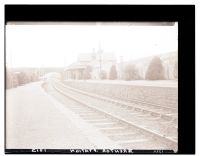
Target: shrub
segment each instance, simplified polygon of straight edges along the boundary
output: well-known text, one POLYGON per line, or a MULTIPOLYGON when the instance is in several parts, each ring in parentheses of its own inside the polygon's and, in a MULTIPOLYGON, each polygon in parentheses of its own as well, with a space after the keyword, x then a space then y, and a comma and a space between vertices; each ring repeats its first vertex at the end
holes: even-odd
POLYGON ((164 72, 164 68, 162 64, 162 62, 159 57, 154 57, 151 61, 148 67, 146 72, 145 79, 150 80, 161 80, 165 79, 164 72))
POLYGON ((114 65, 112 65, 110 69, 109 78, 110 80, 114 80, 117 79, 117 73, 116 66, 114 65))

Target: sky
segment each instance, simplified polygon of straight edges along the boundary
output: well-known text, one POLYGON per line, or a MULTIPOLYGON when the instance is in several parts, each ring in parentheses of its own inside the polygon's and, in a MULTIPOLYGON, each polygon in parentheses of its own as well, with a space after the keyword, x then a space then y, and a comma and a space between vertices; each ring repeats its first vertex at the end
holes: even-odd
POLYGON ((133 60, 149 56, 170 52, 177 51, 178 47, 178 26, 177 22, 174 26, 141 26, 128 23, 123 24, 107 23, 41 23, 37 24, 19 23, 15 24, 11 23, 11 24, 6 25, 6 65, 9 67, 64 67, 77 61, 77 57, 79 53, 88 53, 93 52, 93 49, 97 51, 100 44, 104 52, 114 52, 118 61, 121 55, 125 61, 133 60))

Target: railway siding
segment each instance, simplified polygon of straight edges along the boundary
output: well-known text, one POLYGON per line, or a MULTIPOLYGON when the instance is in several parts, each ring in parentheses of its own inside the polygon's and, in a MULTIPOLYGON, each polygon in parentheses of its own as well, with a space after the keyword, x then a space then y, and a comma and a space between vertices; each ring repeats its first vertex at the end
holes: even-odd
POLYGON ((136 102, 134 101, 146 102, 151 103, 157 105, 161 105, 163 106, 177 109, 178 107, 178 89, 177 87, 173 87, 151 86, 133 85, 115 84, 101 83, 95 82, 73 81, 64 81, 65 84, 74 88, 93 93, 105 96, 116 99, 118 99, 131 102, 131 101, 136 102))

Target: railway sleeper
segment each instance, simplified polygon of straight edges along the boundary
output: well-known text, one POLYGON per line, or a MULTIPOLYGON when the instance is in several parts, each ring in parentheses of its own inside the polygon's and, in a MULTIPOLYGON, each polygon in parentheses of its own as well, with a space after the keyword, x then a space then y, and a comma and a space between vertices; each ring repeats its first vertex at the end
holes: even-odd
POLYGON ((115 128, 111 129, 101 129, 102 134, 103 133, 110 134, 118 134, 126 132, 127 133, 133 132, 133 130, 132 129, 120 128, 115 128))
POLYGON ((108 136, 111 140, 116 141, 128 141, 132 140, 133 141, 139 139, 146 139, 147 137, 143 135, 139 134, 141 133, 136 132, 135 133, 129 134, 122 134, 118 135, 120 134, 116 135, 115 134, 108 136))
POLYGON ((161 115, 161 118, 165 120, 166 121, 172 121, 173 117, 168 115, 161 115))
MULTIPOLYGON (((156 138, 159 138, 159 140, 162 140, 162 139, 166 142, 166 141, 171 144, 173 144, 173 145, 176 144, 177 145, 177 143, 173 141, 169 141, 169 138, 162 137, 159 135, 157 136, 157 134, 155 134, 156 138), (161 138, 163 138, 161 139, 161 138)), ((144 130, 143 129, 141 133, 145 134, 145 135, 148 134, 149 135, 149 134, 152 134, 153 131, 150 132, 144 129, 144 130), (147 133, 145 134, 145 133, 147 133)), ((135 129, 141 129, 141 127, 139 127, 135 129)), ((77 102, 81 102, 78 99, 77 102)), ((121 130, 124 130, 123 128, 121 130)), ((117 129, 114 129, 116 131, 117 129)), ((134 128, 135 126, 133 125, 134 128)), ((74 98, 72 98, 73 100, 74 98)), ((118 128, 118 130, 120 129, 118 128)), ((104 131, 106 130, 104 129, 104 131)), ((75 101, 76 101, 76 100, 75 101)), ((136 126, 137 127, 137 126, 136 126)), ((110 129, 109 129, 110 130, 110 129)))

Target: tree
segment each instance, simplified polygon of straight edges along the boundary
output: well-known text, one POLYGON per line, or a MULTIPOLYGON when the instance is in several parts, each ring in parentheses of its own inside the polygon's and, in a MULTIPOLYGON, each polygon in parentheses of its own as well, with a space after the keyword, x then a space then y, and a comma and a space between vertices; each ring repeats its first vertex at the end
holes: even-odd
POLYGON ((136 80, 140 79, 140 77, 137 69, 134 64, 129 64, 125 66, 124 73, 124 79, 127 80, 136 80))
POLYGON ((17 87, 19 84, 18 80, 18 76, 13 72, 11 71, 6 71, 6 89, 17 87))
POLYGON ((148 67, 146 72, 145 79, 150 80, 161 80, 165 79, 164 72, 164 68, 162 64, 162 62, 159 57, 155 56, 151 61, 148 67))
POLYGON ((28 73, 30 74, 30 81, 33 82, 38 80, 38 78, 37 73, 33 72, 28 73))
POLYGON ((116 66, 114 65, 112 65, 110 69, 109 78, 110 80, 114 80, 117 79, 117 73, 116 66))
POLYGON ((174 78, 177 79, 178 77, 178 62, 176 61, 174 65, 174 78))
POLYGON ((12 72, 10 72, 6 71, 6 89, 12 88, 13 86, 13 76, 12 72))
POLYGON ((19 84, 20 85, 22 85, 30 82, 30 77, 29 73, 25 72, 20 72, 15 74, 17 74, 17 76, 19 84))
POLYGON ((101 81, 102 80, 107 78, 107 74, 106 71, 102 70, 101 69, 100 76, 101 81))
POLYGON ((17 75, 13 73, 12 76, 12 87, 17 87, 19 84, 18 76, 17 75))

